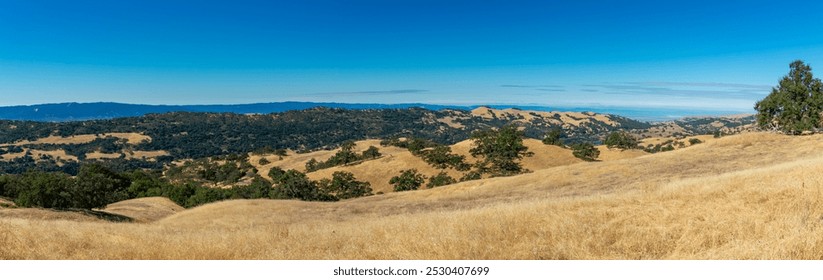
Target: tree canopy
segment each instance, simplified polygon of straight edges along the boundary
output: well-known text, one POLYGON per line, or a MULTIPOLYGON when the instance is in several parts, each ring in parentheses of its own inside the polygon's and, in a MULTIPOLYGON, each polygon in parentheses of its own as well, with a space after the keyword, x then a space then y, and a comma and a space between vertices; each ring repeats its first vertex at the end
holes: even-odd
POLYGON ((483 159, 477 163, 482 171, 488 171, 495 176, 505 176, 517 174, 523 172, 523 170, 519 160, 524 157, 532 155, 522 141, 524 135, 515 125, 506 125, 497 130, 492 129, 474 132, 471 137, 474 141, 474 147, 470 149, 471 155, 483 159))
POLYGON ((821 110, 823 110, 823 84, 820 79, 814 78, 810 66, 798 59, 790 64, 790 72, 781 79, 777 87, 773 88, 769 95, 755 104, 757 112, 757 123, 762 128, 779 130, 791 134, 798 134, 804 131, 817 129, 821 127, 821 110))

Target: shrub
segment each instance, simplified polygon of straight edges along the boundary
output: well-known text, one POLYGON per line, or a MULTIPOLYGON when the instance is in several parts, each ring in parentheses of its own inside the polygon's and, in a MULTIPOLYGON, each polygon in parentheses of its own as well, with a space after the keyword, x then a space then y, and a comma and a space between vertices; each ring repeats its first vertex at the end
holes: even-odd
POLYGON ((450 176, 446 173, 441 171, 441 172, 434 176, 430 178, 429 183, 428 181, 427 187, 430 188, 453 184, 457 182, 454 178, 450 176))
POLYGON ((584 143, 579 143, 572 145, 573 155, 578 158, 582 159, 586 161, 595 161, 601 152, 590 143, 586 142, 584 143))
POLYGON ((691 138, 687 141, 691 144, 689 145, 694 145, 702 143, 703 142, 699 139, 695 138, 691 138))
POLYGON ((629 149, 633 149, 637 148, 638 144, 637 140, 633 136, 628 133, 624 131, 619 131, 617 132, 613 132, 609 134, 606 138, 604 142, 605 145, 610 148, 629 149))
POLYGON ((259 165, 266 165, 272 163, 269 160, 264 157, 261 157, 259 161, 258 162, 259 165))
POLYGON ((426 178, 425 176, 421 174, 415 169, 411 169, 407 170, 403 170, 399 176, 392 177, 388 183, 394 185, 394 191, 401 191, 416 190, 422 185, 426 178))
POLYGON ((543 144, 549 145, 553 145, 557 146, 564 147, 564 145, 560 137, 564 137, 562 130, 558 129, 554 129, 550 131, 546 134, 546 135, 542 141, 543 144))
POLYGON ((332 174, 332 180, 324 179, 318 182, 318 188, 324 193, 332 195, 338 199, 346 199, 364 196, 372 195, 372 190, 368 182, 357 181, 353 174, 349 172, 337 171, 332 174))
POLYGON ((362 152, 362 158, 367 159, 374 159, 378 158, 383 155, 380 153, 378 148, 373 146, 369 146, 366 150, 362 152))

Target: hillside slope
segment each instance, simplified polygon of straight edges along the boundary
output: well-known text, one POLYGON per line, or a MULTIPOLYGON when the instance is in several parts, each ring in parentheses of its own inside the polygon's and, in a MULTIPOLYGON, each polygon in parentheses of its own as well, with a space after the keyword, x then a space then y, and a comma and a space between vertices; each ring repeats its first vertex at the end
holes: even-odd
POLYGON ((519 176, 467 182, 434 189, 380 195, 332 203, 260 200, 219 202, 187 210, 150 224, 119 224, 60 221, 33 221, 22 219, 0 219, 0 241, 8 245, 0 249, 0 258, 77 258, 316 259, 817 259, 823 257, 823 175, 823 155, 817 153, 823 146, 823 136, 792 137, 765 133, 752 133, 723 138, 670 152, 612 161, 579 163, 550 168, 519 176))

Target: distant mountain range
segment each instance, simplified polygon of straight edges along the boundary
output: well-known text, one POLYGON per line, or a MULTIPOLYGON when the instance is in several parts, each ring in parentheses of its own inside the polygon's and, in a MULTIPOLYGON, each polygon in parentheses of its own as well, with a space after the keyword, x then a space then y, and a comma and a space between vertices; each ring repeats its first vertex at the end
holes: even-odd
POLYGON ((151 105, 104 102, 96 103, 64 103, 29 105, 0 107, 0 120, 16 120, 58 122, 109 119, 124 117, 137 117, 157 113, 180 112, 205 112, 218 113, 261 114, 276 113, 320 107, 347 109, 391 109, 422 108, 432 110, 453 109, 472 110, 482 106, 498 109, 517 108, 524 110, 539 111, 556 111, 579 112, 585 111, 614 114, 642 121, 660 121, 671 120, 689 116, 716 116, 742 113, 733 111, 716 111, 685 109, 662 109, 640 108, 606 107, 561 107, 506 105, 475 105, 471 106, 449 105, 438 105, 418 103, 396 104, 340 103, 292 102, 284 102, 262 103, 227 105, 151 105))
POLYGON ((44 121, 52 122, 75 121, 118 118, 123 117, 139 117, 147 114, 177 112, 200 112, 223 113, 252 114, 260 114, 277 113, 294 110, 301 110, 316 107, 322 107, 346 109, 400 109, 418 107, 432 110, 451 109, 470 109, 474 107, 447 106, 424 104, 360 104, 338 103, 290 102, 263 103, 228 105, 151 105, 99 102, 97 103, 61 103, 0 107, 0 119, 9 120, 44 121))

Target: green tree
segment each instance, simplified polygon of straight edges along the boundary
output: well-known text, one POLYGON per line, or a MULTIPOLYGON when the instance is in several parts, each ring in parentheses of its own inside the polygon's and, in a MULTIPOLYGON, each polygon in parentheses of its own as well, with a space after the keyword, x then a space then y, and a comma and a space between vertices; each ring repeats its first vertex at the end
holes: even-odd
POLYGON ((479 162, 479 168, 484 171, 488 171, 495 176, 505 176, 517 174, 523 172, 522 166, 519 162, 523 157, 530 156, 534 153, 528 152, 528 148, 524 145, 522 140, 524 133, 518 130, 517 126, 513 125, 506 125, 497 130, 492 129, 473 132, 471 138, 474 142, 474 147, 470 149, 471 156, 483 159, 479 162))
POLYGON ((434 167, 440 169, 444 169, 450 166, 454 166, 456 168, 460 167, 464 161, 464 157, 460 155, 456 155, 451 153, 451 147, 443 145, 438 145, 432 149, 421 152, 422 158, 428 163, 434 167))
POLYGON ((305 167, 307 172, 311 172, 315 171, 319 169, 318 166, 319 162, 314 158, 312 158, 306 162, 305 167))
POLYGON ((549 145, 553 145, 557 146, 564 147, 564 145, 561 139, 563 137, 564 137, 563 133, 561 129, 551 129, 546 135, 542 141, 544 144, 549 145))
POLYGON ((407 170, 403 170, 400 175, 391 178, 389 182, 390 184, 394 185, 394 191, 402 191, 417 190, 424 182, 426 178, 425 176, 421 174, 415 169, 411 169, 407 170))
POLYGON ((820 79, 814 78, 810 67, 800 60, 791 63, 789 73, 780 80, 778 86, 772 89, 770 94, 755 104, 755 110, 757 110, 757 123, 762 128, 779 130, 791 134, 798 134, 803 131, 816 129, 821 127, 821 110, 823 110, 823 84, 820 79))
POLYGON ((72 193, 73 206, 79 208, 89 209, 101 207, 114 202, 127 199, 128 197, 128 189, 131 183, 128 179, 98 164, 91 164, 82 166, 76 178, 74 187, 72 193))
POLYGON ((264 157, 261 157, 258 162, 259 165, 266 165, 272 163, 269 160, 264 157))
POLYGON ((430 178, 427 187, 430 188, 436 187, 453 184, 457 182, 454 178, 450 176, 446 173, 442 171, 436 175, 430 178))
POLYGON ((573 151, 573 155, 578 158, 588 161, 595 161, 601 152, 590 143, 586 142, 584 143, 578 143, 571 146, 573 151))
POLYGON ((305 174, 295 170, 290 169, 277 178, 277 185, 276 192, 272 194, 274 198, 281 198, 290 199, 294 198, 307 201, 331 201, 336 200, 334 197, 326 193, 321 192, 317 185, 317 182, 309 180, 305 174))
POLYGON ((380 153, 378 148, 373 146, 370 146, 362 153, 362 157, 366 159, 374 159, 379 157, 383 154, 380 153))
POLYGON ((627 132, 623 131, 617 131, 609 134, 606 138, 604 142, 605 145, 610 148, 629 149, 634 149, 638 148, 638 141, 631 135, 627 132))
POLYGON ((287 150, 282 148, 274 151, 274 154, 278 156, 281 161, 283 158, 283 157, 287 156, 287 150))
POLYGON ((29 171, 24 174, 17 180, 12 180, 7 187, 12 189, 16 197, 14 200, 17 205, 21 207, 65 208, 74 207, 73 196, 71 192, 74 187, 74 179, 63 173, 50 173, 35 171, 29 171))
POLYGON ((324 192, 333 195, 339 199, 346 199, 364 196, 372 195, 372 190, 368 182, 357 181, 354 175, 351 172, 337 171, 332 174, 332 180, 325 179, 318 183, 320 189, 324 192))

